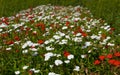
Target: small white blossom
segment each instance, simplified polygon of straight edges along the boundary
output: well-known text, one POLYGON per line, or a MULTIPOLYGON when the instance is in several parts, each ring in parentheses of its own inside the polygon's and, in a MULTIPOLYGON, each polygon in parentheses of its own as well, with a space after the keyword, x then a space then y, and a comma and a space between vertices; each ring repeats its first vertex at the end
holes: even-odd
POLYGON ((76 42, 81 42, 82 40, 82 38, 80 37, 76 37, 71 39, 76 42))
POLYGON ((61 74, 57 74, 53 72, 51 72, 47 75, 59 75, 61 74))
POLYGON ((92 44, 89 42, 85 42, 85 46, 90 46, 92 44))
POLYGON ((70 60, 74 58, 74 55, 71 54, 66 57, 70 60))
POLYGON ((49 44, 50 42, 48 40, 43 43, 45 44, 49 44))
POLYGON ((74 66, 76 67, 72 70, 76 71, 80 71, 80 67, 78 66, 74 66))
POLYGON ((81 33, 77 33, 76 36, 81 36, 81 33))
POLYGON ((34 48, 29 49, 32 51, 38 51, 38 49, 34 48))
POLYGON ((62 64, 64 63, 60 60, 55 60, 55 65, 57 66, 62 64))
POLYGON ((55 49, 50 46, 46 47, 47 52, 48 51, 53 50, 55 49))
POLYGON ((54 35, 53 38, 57 40, 61 38, 59 35, 54 35))
POLYGON ((23 66, 23 70, 25 70, 30 66, 23 66))
POLYGON ((7 48, 5 49, 7 50, 11 50, 11 47, 7 48))
POLYGON ((45 56, 45 61, 47 61, 53 56, 55 55, 51 52, 50 52, 48 53, 47 53, 43 56, 45 56))
POLYGON ((28 53, 28 50, 23 50, 22 53, 24 54, 28 53))
POLYGON ((15 71, 15 75, 19 75, 20 73, 20 71, 15 71))
POLYGON ((68 28, 67 26, 63 26, 62 29, 64 30, 68 28))
POLYGON ((115 46, 115 44, 109 43, 106 45, 111 46, 115 46))
POLYGON ((7 25, 3 23, 0 25, 0 29, 1 28, 7 27, 7 25))
POLYGON ((66 64, 70 63, 70 60, 66 60, 64 61, 66 64))
POLYGON ((81 58, 86 58, 86 55, 81 55, 81 58))
POLYGON ((65 38, 70 39, 70 36, 68 35, 66 35, 65 38))
POLYGON ((0 33, 2 30, 4 29, 0 29, 0 33))
POLYGON ((62 40, 60 40, 62 41, 58 43, 60 44, 67 44, 67 41, 69 41, 64 39, 62 40))
POLYGON ((53 68, 53 65, 50 65, 50 68, 53 68))
POLYGON ((39 70, 34 70, 34 73, 39 73, 41 71, 39 70))

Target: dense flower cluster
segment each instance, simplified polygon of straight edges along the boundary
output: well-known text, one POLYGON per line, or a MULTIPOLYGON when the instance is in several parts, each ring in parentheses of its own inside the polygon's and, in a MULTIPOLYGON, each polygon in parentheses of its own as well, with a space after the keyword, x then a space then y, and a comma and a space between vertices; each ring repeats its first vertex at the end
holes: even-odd
MULTIPOLYGON (((46 73, 49 75, 58 75, 62 72, 64 72, 63 67, 66 69, 71 70, 71 72, 75 71, 79 72, 81 68, 81 64, 77 62, 83 62, 82 59, 86 59, 93 58, 92 55, 94 55, 98 50, 103 51, 107 50, 109 53, 109 50, 115 46, 114 41, 111 36, 113 32, 115 29, 110 27, 110 26, 101 19, 94 19, 90 11, 85 8, 78 6, 74 7, 70 6, 69 7, 57 6, 46 5, 42 5, 35 8, 30 9, 21 11, 17 15, 6 18, 4 17, 0 18, 0 44, 0 49, 4 51, 14 52, 13 56, 14 55, 20 55, 20 60, 17 65, 22 65, 15 68, 16 69, 15 74, 17 75, 26 72, 30 74, 30 75, 34 73, 39 73, 42 75, 46 75, 46 73)), ((101 56, 100 55, 99 60, 95 60, 94 64, 97 65, 99 64, 107 58, 109 59, 109 63, 113 65, 120 65, 120 62, 116 60, 112 60, 113 56, 112 54, 108 54, 107 56, 101 56)), ((114 54, 114 56, 120 57, 120 53, 119 52, 114 54)))
POLYGON ((106 59, 109 59, 107 60, 110 65, 114 65, 115 66, 120 67, 120 60, 116 60, 115 58, 117 57, 118 59, 120 56, 120 52, 116 52, 113 54, 109 54, 105 56, 103 55, 99 56, 99 60, 95 60, 94 63, 95 65, 99 65, 101 62, 102 61, 106 59))

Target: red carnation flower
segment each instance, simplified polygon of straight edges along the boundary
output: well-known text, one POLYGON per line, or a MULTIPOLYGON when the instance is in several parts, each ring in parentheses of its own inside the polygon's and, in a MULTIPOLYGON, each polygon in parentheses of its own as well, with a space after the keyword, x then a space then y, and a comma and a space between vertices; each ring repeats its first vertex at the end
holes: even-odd
POLYGON ((120 52, 117 52, 113 54, 116 55, 114 56, 120 57, 120 52))
POLYGON ((105 58, 106 57, 102 55, 98 57, 100 58, 99 59, 103 61, 105 58))
POLYGON ((120 61, 116 60, 113 65, 118 66, 120 66, 120 61))
POLYGON ((70 22, 68 21, 66 21, 66 26, 69 26, 70 22))
POLYGON ((43 44, 45 42, 42 40, 38 40, 39 45, 40 44, 43 44))
POLYGON ((100 61, 99 60, 95 60, 94 63, 94 65, 99 65, 100 63, 100 61))
POLYGON ((116 60, 112 59, 108 61, 108 63, 113 65, 115 61, 116 60))
POLYGON ((8 45, 15 44, 13 43, 15 42, 11 40, 5 43, 8 45))
POLYGON ((19 41, 21 39, 17 36, 16 36, 13 38, 17 41, 19 41))
POLYGON ((81 33, 83 37, 86 37, 87 35, 87 33, 83 32, 81 33))
POLYGON ((110 59, 114 57, 113 56, 112 54, 108 54, 106 57, 110 59))
POLYGON ((66 51, 64 51, 64 55, 66 58, 69 54, 70 56, 70 53, 66 51))

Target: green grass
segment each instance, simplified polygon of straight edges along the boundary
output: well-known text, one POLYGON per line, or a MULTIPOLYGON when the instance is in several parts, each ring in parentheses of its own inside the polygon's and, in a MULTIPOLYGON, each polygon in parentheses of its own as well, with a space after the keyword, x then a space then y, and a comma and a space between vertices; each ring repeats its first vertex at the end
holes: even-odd
POLYGON ((0 17, 4 16, 8 16, 13 15, 19 11, 25 9, 32 7, 34 7, 40 5, 46 4, 59 5, 65 5, 63 6, 72 5, 77 5, 81 3, 80 0, 69 0, 71 1, 67 0, 62 1, 62 0, 61 1, 57 0, 41 0, 43 1, 39 0, 10 0, 12 1, 4 0, 0 0, 0 17))
MULTIPOLYGON (((119 60, 119 56, 115 56, 115 55, 118 50, 120 55, 120 49, 119 45, 120 41, 119 36, 115 35, 113 31, 113 34, 109 34, 109 33, 106 28, 105 24, 102 19, 98 24, 94 18, 89 17, 91 15, 85 12, 87 12, 85 9, 81 11, 77 10, 82 13, 79 17, 83 20, 83 17, 87 17, 87 19, 76 22, 75 22, 70 19, 68 26, 77 25, 72 28, 71 27, 66 30, 62 30, 62 29, 66 24, 67 26, 66 21, 60 21, 55 15, 52 19, 42 20, 37 20, 37 18, 31 20, 37 21, 32 23, 30 19, 29 22, 23 21, 22 21, 20 17, 16 17, 15 19, 10 21, 10 23, 7 28, 3 28, 3 32, 11 30, 14 30, 5 34, 4 33, 0 33, 0 65, 0 75, 14 75, 15 70, 16 71, 20 71, 22 75, 47 75, 50 72, 60 73, 62 75, 85 75, 83 74, 90 75, 103 75, 101 74, 108 75, 115 75, 119 74, 120 70, 120 65, 115 67, 114 65, 109 65, 107 61, 111 59, 105 58, 104 62, 103 60, 100 61, 101 63, 97 65, 93 64, 95 60, 100 60, 99 56, 105 56, 109 53, 113 55, 112 59, 119 60), (39 46, 34 47, 38 50, 36 55, 35 52, 31 50, 31 46, 26 47, 25 49, 21 47, 29 40, 36 44, 39 40, 47 41, 46 40, 52 39, 52 36, 57 35, 56 32, 59 31, 66 34, 70 36, 70 38, 74 38, 75 37, 72 32, 77 32, 78 34, 78 31, 83 35, 79 37, 85 36, 82 38, 82 42, 78 43, 79 42, 75 42, 70 39, 66 45, 60 45, 57 43, 53 42, 44 46, 45 47, 39 46), (67 59, 65 55, 69 55, 69 53, 74 55, 75 59, 71 59, 71 60, 70 64, 65 64, 65 63, 59 66, 55 65, 54 62, 55 60, 59 59, 63 61, 67 59), (44 61, 45 57, 43 55, 49 52, 56 53, 62 55, 59 57, 53 57, 49 60, 48 61, 44 61), (105 45, 100 44, 107 36, 112 38, 105 44, 116 42, 114 47, 112 47, 105 45), (100 40, 91 39, 89 38, 93 35, 92 34, 98 35, 99 31, 101 31, 100 35, 102 36, 100 40), (30 73, 30 69, 33 69, 31 68, 39 69, 40 73, 39 74, 35 74, 32 72, 33 74, 30 73), (83 50, 82 48, 87 41, 93 44, 83 50), (20 43, 16 44, 10 44, 11 40, 13 42, 19 41, 15 39, 16 35, 20 39, 20 43), (16 25, 22 22, 26 23, 23 25, 25 26, 21 26, 16 29, 12 26, 18 26, 16 25), (76 65, 80 66, 80 72, 73 71, 73 70, 76 65), (56 49, 51 51, 47 51, 46 49, 49 45, 56 49), (87 32, 87 34, 86 35, 86 30, 90 30, 89 29, 88 25, 90 24, 90 28, 91 32, 87 32), (22 68, 27 65, 28 67, 29 65, 28 69, 24 70, 22 68), (49 32, 47 33, 51 33, 43 37, 43 34, 49 32), (24 49, 29 51, 27 53, 23 53, 24 49), (48 31, 44 31, 44 27, 48 29, 50 30, 48 31), (33 34, 33 30, 37 32, 37 34, 33 34), (86 55, 85 58, 82 58, 81 55, 86 55), (49 29, 51 25, 52 26, 53 24, 53 29, 49 29), (53 63, 53 69, 48 66, 52 65, 53 63), (93 19, 93 22, 88 22, 91 20, 89 19, 93 19), (60 24, 54 24, 51 22, 55 22, 60 24), (30 28, 34 29, 32 30, 26 30, 30 28), (67 49, 68 53, 64 53, 67 49), (11 51, 6 49, 11 48, 11 51), (93 52, 88 53, 88 50, 93 52), (82 29, 86 29, 83 32, 82 29), (16 31, 16 30, 20 30, 20 32, 16 31), (94 25, 95 21, 96 23, 94 27, 94 25), (104 26, 104 28, 100 27, 104 26), (37 26, 39 25, 40 27, 37 26)), ((8 3, 4 1, 1 1, 1 3, 6 6, 4 6, 0 7, 2 8, 1 12, 2 16, 8 16, 13 15, 19 11, 23 9, 26 9, 30 7, 34 7, 40 4, 46 4, 50 3, 53 5, 66 5, 64 6, 71 5, 72 2, 74 6, 75 5, 80 4, 75 1, 77 0, 72 0, 68 2, 67 0, 63 2, 64 1, 50 0, 52 1, 46 0, 42 2, 36 2, 33 0, 24 2, 23 0, 19 1, 13 1, 13 0, 8 3), (13 3, 12 5, 10 4, 13 3)), ((88 0, 91 1, 89 4, 88 1, 83 1, 81 4, 82 4, 90 9, 96 18, 103 17, 103 20, 104 19, 117 28, 120 28, 117 25, 119 21, 119 19, 117 23, 110 23, 113 19, 114 15, 118 16, 117 15, 117 14, 110 15, 110 13, 114 13, 109 11, 109 13, 107 14, 102 12, 108 12, 106 11, 102 11, 104 4, 105 3, 102 4, 103 1, 99 0, 98 3, 96 0, 95 3, 93 3, 97 5, 92 5, 92 0, 88 0), (108 18, 105 17, 109 14, 108 18), (104 15, 106 16, 101 16, 104 15)), ((43 13, 46 15, 41 18, 43 19, 50 14, 51 11, 57 14, 59 14, 61 11, 65 14, 61 15, 58 15, 64 18, 66 16, 64 15, 75 17, 72 12, 77 12, 74 10, 69 10, 73 7, 71 7, 64 9, 68 12, 67 13, 63 10, 55 10, 57 11, 48 10, 43 13)), ((65 41, 67 38, 63 36, 60 40, 60 41, 64 39, 65 41)), ((41 10, 37 10, 37 11, 41 11, 45 10, 45 8, 41 10)), ((38 15, 39 12, 34 15, 38 15)), ((104 10, 108 8, 107 6, 104 10)), ((110 10, 114 10, 114 7, 113 9, 110 10)), ((114 11, 117 12, 118 10, 114 11)), ((26 19, 28 18, 27 16, 26 19)))

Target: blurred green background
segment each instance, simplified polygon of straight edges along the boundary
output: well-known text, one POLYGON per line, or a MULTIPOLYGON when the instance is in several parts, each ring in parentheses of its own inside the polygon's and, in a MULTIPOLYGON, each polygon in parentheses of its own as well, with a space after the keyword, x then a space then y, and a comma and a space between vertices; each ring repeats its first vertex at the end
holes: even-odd
POLYGON ((0 17, 5 16, 5 17, 8 16, 14 15, 21 10, 26 9, 32 7, 36 7, 36 6, 45 4, 58 5, 68 6, 70 5, 74 6, 79 5, 86 7, 91 10, 91 11, 95 18, 101 18, 107 21, 112 27, 116 28, 115 32, 117 33, 115 34, 119 34, 120 32, 120 0, 0 0, 0 17))

